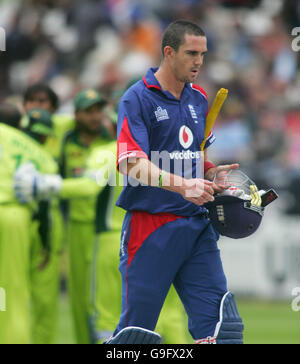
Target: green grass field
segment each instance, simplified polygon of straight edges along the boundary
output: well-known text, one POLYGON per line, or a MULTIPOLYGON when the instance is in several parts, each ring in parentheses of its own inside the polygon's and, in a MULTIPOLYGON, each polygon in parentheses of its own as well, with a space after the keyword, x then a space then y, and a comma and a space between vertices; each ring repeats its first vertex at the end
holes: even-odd
MULTIPOLYGON (((291 306, 289 302, 272 302, 242 299, 238 299, 237 302, 240 314, 243 319, 245 327, 244 338, 246 344, 300 344, 300 312, 296 312, 292 311, 291 306)), ((58 344, 74 344, 74 339, 72 332, 72 327, 69 302, 67 297, 63 296, 60 302, 59 329, 58 340, 58 344)))
POLYGON ((254 301, 239 300, 238 303, 239 310, 244 322, 245 328, 244 337, 245 335, 245 343, 250 344, 300 344, 300 312, 295 312, 292 310, 290 302, 276 302, 254 301))

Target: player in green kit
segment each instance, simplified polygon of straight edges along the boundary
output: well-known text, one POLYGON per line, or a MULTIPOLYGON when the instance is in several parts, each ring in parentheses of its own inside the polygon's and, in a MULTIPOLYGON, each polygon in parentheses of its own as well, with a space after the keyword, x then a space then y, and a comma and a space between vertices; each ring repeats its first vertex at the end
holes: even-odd
MULTIPOLYGON (((60 266, 63 247, 63 223, 62 216, 59 210, 58 199, 51 211, 52 217, 54 221, 50 245, 45 249, 42 244, 37 230, 39 225, 37 218, 32 226, 31 249, 31 273, 30 277, 31 281, 32 307, 32 341, 36 344, 52 344, 55 340, 56 330, 57 326, 60 274, 60 266)), ((51 88, 44 84, 34 84, 25 91, 23 99, 23 105, 26 113, 35 108, 43 109, 50 113, 53 125, 53 132, 47 139, 43 147, 57 162, 60 155, 63 135, 74 127, 74 119, 68 115, 61 115, 55 113, 59 105, 59 99, 57 95, 51 88)), ((45 212, 44 208, 45 204, 41 203, 39 218, 41 218, 45 212)), ((24 117, 21 123, 22 127, 26 126, 26 117, 24 117)))
MULTIPOLYGON (((111 198, 112 189, 108 184, 100 193, 87 199, 73 199, 69 201, 68 228, 68 245, 70 270, 69 281, 69 287, 76 338, 78 343, 83 344, 87 344, 96 342, 93 317, 91 311, 92 279, 91 275, 92 261, 99 233, 106 228, 106 217, 107 211, 101 207, 105 206, 105 202, 111 198)), ((66 136, 63 144, 61 169, 64 178, 81 178, 87 168, 86 165, 87 161, 94 150, 106 149, 111 142, 110 140, 105 138, 101 135, 102 121, 105 117, 104 109, 107 103, 97 91, 93 90, 84 90, 77 95, 74 101, 76 121, 76 128, 66 136)))
MULTIPOLYGON (((6 312, 0 312, 0 344, 11 344, 18 343, 25 344, 30 342, 30 282, 29 278, 30 262, 30 240, 32 217, 37 210, 37 204, 33 203, 25 205, 21 205, 14 196, 14 175, 17 168, 29 161, 39 170, 43 173, 56 173, 57 168, 51 157, 41 147, 41 143, 45 142, 48 135, 52 133, 52 124, 50 115, 42 110, 33 110, 29 117, 29 123, 26 130, 27 135, 9 126, 0 123, 0 285, 6 292, 6 312)), ((0 122, 7 122, 3 118, 0 122)))

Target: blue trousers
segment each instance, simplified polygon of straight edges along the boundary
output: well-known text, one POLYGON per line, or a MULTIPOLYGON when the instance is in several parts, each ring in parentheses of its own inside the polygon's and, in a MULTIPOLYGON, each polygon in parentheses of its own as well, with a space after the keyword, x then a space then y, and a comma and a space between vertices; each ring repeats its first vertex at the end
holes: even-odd
POLYGON ((124 328, 130 326, 135 326, 154 331, 165 299, 172 283, 173 283, 189 317, 189 330, 192 336, 196 340, 213 335, 219 319, 220 302, 227 291, 227 284, 222 265, 217 243, 219 236, 208 219, 202 215, 190 217, 181 217, 168 213, 152 215, 146 212, 127 212, 124 220, 121 238, 120 261, 120 270, 122 278, 122 311, 119 323, 115 331, 115 335, 124 328))

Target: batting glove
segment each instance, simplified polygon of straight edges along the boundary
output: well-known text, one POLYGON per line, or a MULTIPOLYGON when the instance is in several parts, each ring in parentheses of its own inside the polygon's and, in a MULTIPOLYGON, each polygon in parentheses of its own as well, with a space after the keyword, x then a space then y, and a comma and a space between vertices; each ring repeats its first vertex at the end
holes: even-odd
POLYGON ((41 174, 37 171, 32 163, 26 163, 19 168, 16 172, 14 178, 14 189, 16 198, 23 204, 32 202, 34 199, 39 201, 52 199, 51 198, 59 196, 62 186, 62 180, 61 176, 57 175, 51 175, 41 174))

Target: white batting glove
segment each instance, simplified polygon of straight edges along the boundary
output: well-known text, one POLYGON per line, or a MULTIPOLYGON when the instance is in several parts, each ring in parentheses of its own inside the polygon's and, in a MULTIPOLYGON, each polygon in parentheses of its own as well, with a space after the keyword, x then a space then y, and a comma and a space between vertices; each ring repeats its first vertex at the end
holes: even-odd
POLYGON ((41 174, 36 177, 35 193, 37 200, 48 200, 52 198, 57 197, 61 194, 60 193, 62 186, 62 177, 59 175, 45 175, 41 174))
POLYGON ((32 163, 26 163, 17 170, 14 177, 14 189, 16 198, 22 203, 29 203, 35 200, 48 200, 59 195, 62 187, 62 180, 61 176, 57 175, 44 175, 39 173, 35 168, 32 163))

